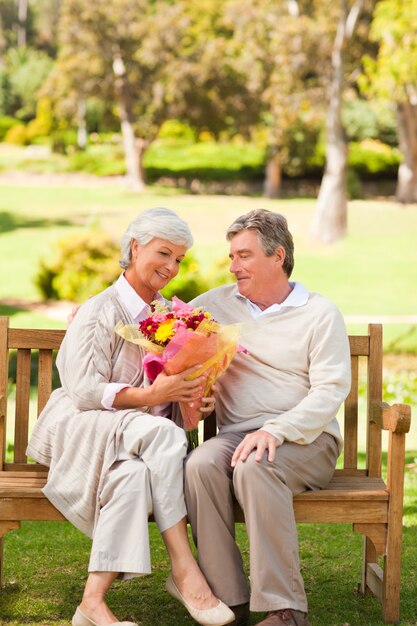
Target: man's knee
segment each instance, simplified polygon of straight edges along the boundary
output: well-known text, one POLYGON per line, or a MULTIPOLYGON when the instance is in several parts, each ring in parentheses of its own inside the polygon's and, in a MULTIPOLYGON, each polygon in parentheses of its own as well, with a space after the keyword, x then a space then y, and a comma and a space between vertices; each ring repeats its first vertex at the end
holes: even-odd
POLYGON ((185 461, 185 482, 187 487, 191 489, 193 485, 204 485, 206 489, 209 484, 218 482, 228 478, 227 473, 219 462, 215 455, 213 455, 210 449, 202 445, 191 452, 187 457, 185 461))
POLYGON ((270 464, 265 458, 260 461, 255 461, 255 452, 252 452, 245 461, 238 461, 234 469, 233 478, 233 482, 236 489, 238 490, 243 487, 256 490, 258 485, 261 484, 270 479, 272 473, 274 483, 285 482, 285 477, 279 466, 270 464))
POLYGON ((185 460, 185 475, 186 479, 206 474, 209 470, 210 464, 210 460, 204 452, 201 446, 199 446, 190 453, 188 455, 185 460))

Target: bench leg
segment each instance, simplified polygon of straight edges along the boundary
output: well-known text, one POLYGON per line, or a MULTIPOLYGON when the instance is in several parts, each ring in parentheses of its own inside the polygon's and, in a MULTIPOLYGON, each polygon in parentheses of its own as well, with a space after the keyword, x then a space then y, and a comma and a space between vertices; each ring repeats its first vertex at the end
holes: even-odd
POLYGON ((399 623, 400 617, 400 588, 401 566, 402 536, 402 529, 398 528, 396 533, 391 532, 391 524, 388 533, 387 550, 384 559, 383 590, 382 606, 383 610, 383 618, 386 623, 399 623))
POLYGON ((4 587, 4 573, 3 564, 4 560, 3 556, 3 537, 8 531, 18 529, 20 526, 20 522, 16 521, 10 521, 4 522, 0 522, 0 588, 4 587))
POLYGON ((385 623, 399 624, 400 593, 401 542, 401 528, 393 530, 393 524, 386 525, 382 524, 375 525, 369 524, 354 524, 354 530, 364 534, 363 561, 363 566, 361 586, 361 592, 366 595, 374 595, 381 601, 383 618, 385 623), (377 563, 378 557, 384 555, 384 565, 383 570, 377 563))
POLYGON ((404 479, 405 433, 390 432, 387 469, 387 487, 391 494, 388 511, 388 529, 386 550, 384 560, 383 592, 382 605, 384 622, 389 623, 398 623, 400 618, 400 589, 401 567, 402 537, 404 479))

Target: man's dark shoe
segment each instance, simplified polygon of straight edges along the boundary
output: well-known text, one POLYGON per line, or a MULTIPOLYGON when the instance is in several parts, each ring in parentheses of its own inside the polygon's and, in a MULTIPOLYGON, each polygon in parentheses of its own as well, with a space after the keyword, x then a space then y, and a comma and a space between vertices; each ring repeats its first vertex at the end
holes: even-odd
POLYGON ((268 612, 267 617, 263 621, 259 622, 257 626, 311 626, 306 613, 292 609, 282 609, 277 611, 268 612))
POLYGON ((229 607, 231 608, 235 615, 235 620, 228 625, 231 626, 248 626, 250 617, 249 603, 237 605, 229 607))

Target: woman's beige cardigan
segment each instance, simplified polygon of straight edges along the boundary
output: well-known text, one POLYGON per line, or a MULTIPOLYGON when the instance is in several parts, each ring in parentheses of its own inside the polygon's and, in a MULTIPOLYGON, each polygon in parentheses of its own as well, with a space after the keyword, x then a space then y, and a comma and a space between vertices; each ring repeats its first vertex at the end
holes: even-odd
POLYGON ((48 481, 44 489, 45 495, 74 525, 91 537, 93 532, 98 511, 97 504, 101 483, 106 471, 114 461, 116 448, 121 433, 128 422, 136 416, 150 411, 146 406, 139 410, 125 410, 109 411, 100 407, 105 386, 110 382, 120 382, 135 386, 144 386, 144 376, 142 366, 143 350, 134 344, 125 341, 113 332, 117 321, 130 324, 135 322, 119 300, 115 286, 111 287, 83 304, 68 329, 57 358, 57 363, 62 387, 54 391, 38 420, 28 445, 27 454, 37 461, 50 467, 48 481))

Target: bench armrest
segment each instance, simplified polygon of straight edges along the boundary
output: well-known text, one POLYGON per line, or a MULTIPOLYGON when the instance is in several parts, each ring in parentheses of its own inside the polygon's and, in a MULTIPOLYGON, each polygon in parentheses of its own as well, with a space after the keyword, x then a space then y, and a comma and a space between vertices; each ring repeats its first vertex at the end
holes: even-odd
POLYGON ((400 434, 409 432, 411 420, 411 408, 409 405, 396 403, 397 404, 390 405, 384 402, 373 401, 371 407, 371 421, 375 422, 381 429, 400 434))

